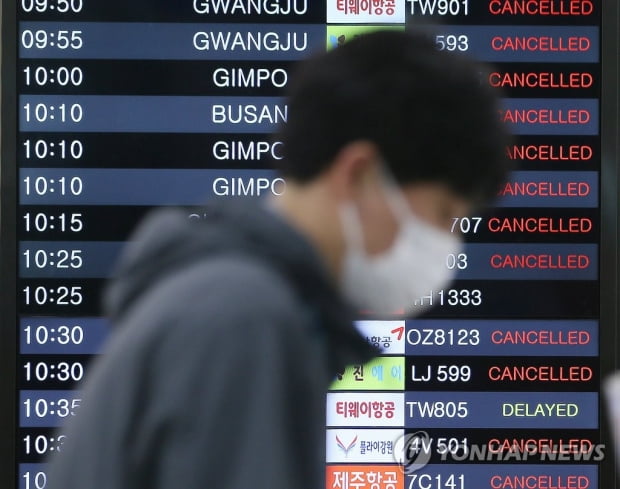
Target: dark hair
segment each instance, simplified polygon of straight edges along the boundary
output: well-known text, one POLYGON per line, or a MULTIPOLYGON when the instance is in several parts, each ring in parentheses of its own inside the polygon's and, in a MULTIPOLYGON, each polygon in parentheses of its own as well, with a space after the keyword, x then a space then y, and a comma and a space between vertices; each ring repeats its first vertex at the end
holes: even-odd
POLYGON ((376 144, 397 181, 401 184, 423 181, 442 182, 456 193, 472 201, 486 201, 493 197, 509 170, 509 163, 505 153, 507 135, 499 119, 496 94, 481 78, 483 66, 461 56, 437 50, 433 42, 426 37, 403 32, 381 31, 362 36, 328 52, 311 58, 299 64, 290 86, 288 122, 281 128, 279 136, 283 142, 283 159, 276 163, 284 176, 302 182, 309 182, 323 172, 347 143, 358 140, 369 140, 376 144))

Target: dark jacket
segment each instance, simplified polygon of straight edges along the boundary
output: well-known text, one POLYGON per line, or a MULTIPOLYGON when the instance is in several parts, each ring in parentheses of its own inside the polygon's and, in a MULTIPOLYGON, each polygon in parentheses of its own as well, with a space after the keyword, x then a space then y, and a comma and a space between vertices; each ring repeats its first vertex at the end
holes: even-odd
POLYGON ((366 362, 375 352, 353 328, 351 312, 342 302, 315 251, 305 239, 271 211, 253 202, 227 202, 210 206, 205 222, 190 221, 182 210, 158 211, 145 221, 125 251, 118 273, 106 295, 107 311, 117 329, 92 371, 83 391, 83 406, 68 428, 62 452, 51 464, 48 489, 319 489, 325 485, 325 393, 336 372, 346 364, 366 362))

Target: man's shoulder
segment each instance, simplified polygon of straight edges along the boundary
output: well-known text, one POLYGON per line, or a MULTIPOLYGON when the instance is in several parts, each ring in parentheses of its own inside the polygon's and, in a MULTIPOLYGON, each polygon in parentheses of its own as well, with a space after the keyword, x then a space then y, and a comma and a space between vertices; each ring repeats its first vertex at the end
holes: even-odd
POLYGON ((149 317, 165 326, 171 323, 181 330, 199 328, 203 331, 225 328, 227 332, 232 332, 243 325, 260 321, 269 324, 274 324, 285 319, 299 318, 300 309, 302 302, 292 286, 283 275, 267 263, 249 256, 232 254, 201 259, 163 279, 150 290, 129 312, 129 322, 145 322, 145 316, 149 317))
POLYGON ((169 290, 195 297, 203 297, 207 293, 226 302, 243 299, 250 300, 254 306, 262 305, 267 307, 277 301, 287 305, 296 300, 296 296, 293 285, 272 265, 264 261, 242 254, 232 254, 202 259, 170 278, 166 286, 169 290))

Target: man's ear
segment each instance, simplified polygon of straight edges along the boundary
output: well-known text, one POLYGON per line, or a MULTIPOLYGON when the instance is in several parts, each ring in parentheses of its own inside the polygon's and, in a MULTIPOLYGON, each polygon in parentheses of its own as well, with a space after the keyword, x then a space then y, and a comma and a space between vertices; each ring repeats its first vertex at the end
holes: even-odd
POLYGON ((330 187, 331 194, 339 201, 346 201, 354 199, 359 192, 363 190, 365 185, 376 180, 376 176, 380 170, 380 154, 376 145, 372 142, 365 140, 359 140, 346 144, 337 154, 326 173, 327 182, 330 187))

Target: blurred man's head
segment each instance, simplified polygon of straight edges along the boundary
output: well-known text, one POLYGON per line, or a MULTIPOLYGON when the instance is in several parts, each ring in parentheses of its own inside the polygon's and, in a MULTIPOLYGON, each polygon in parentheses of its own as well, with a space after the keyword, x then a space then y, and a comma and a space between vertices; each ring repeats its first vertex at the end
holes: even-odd
MULTIPOLYGON (((282 203, 293 220, 314 239, 345 288, 356 287, 345 283, 352 281, 361 282, 374 276, 375 287, 381 287, 380 273, 393 276, 395 263, 405 266, 416 256, 422 264, 412 268, 408 275, 417 274, 418 283, 430 280, 426 275, 434 276, 437 283, 445 274, 435 263, 439 255, 458 245, 457 236, 448 232, 455 218, 462 217, 493 198, 508 169, 504 151, 507 136, 498 119, 495 95, 481 81, 482 66, 452 54, 438 51, 430 40, 409 34, 385 31, 367 35, 300 65, 290 89, 288 123, 280 130, 285 152, 279 168, 288 181, 288 189, 282 203), (413 242, 403 234, 420 236, 418 244, 413 242), (390 255, 382 273, 375 262, 383 262, 390 255)), ((405 280, 398 287, 406 287, 405 280)))

